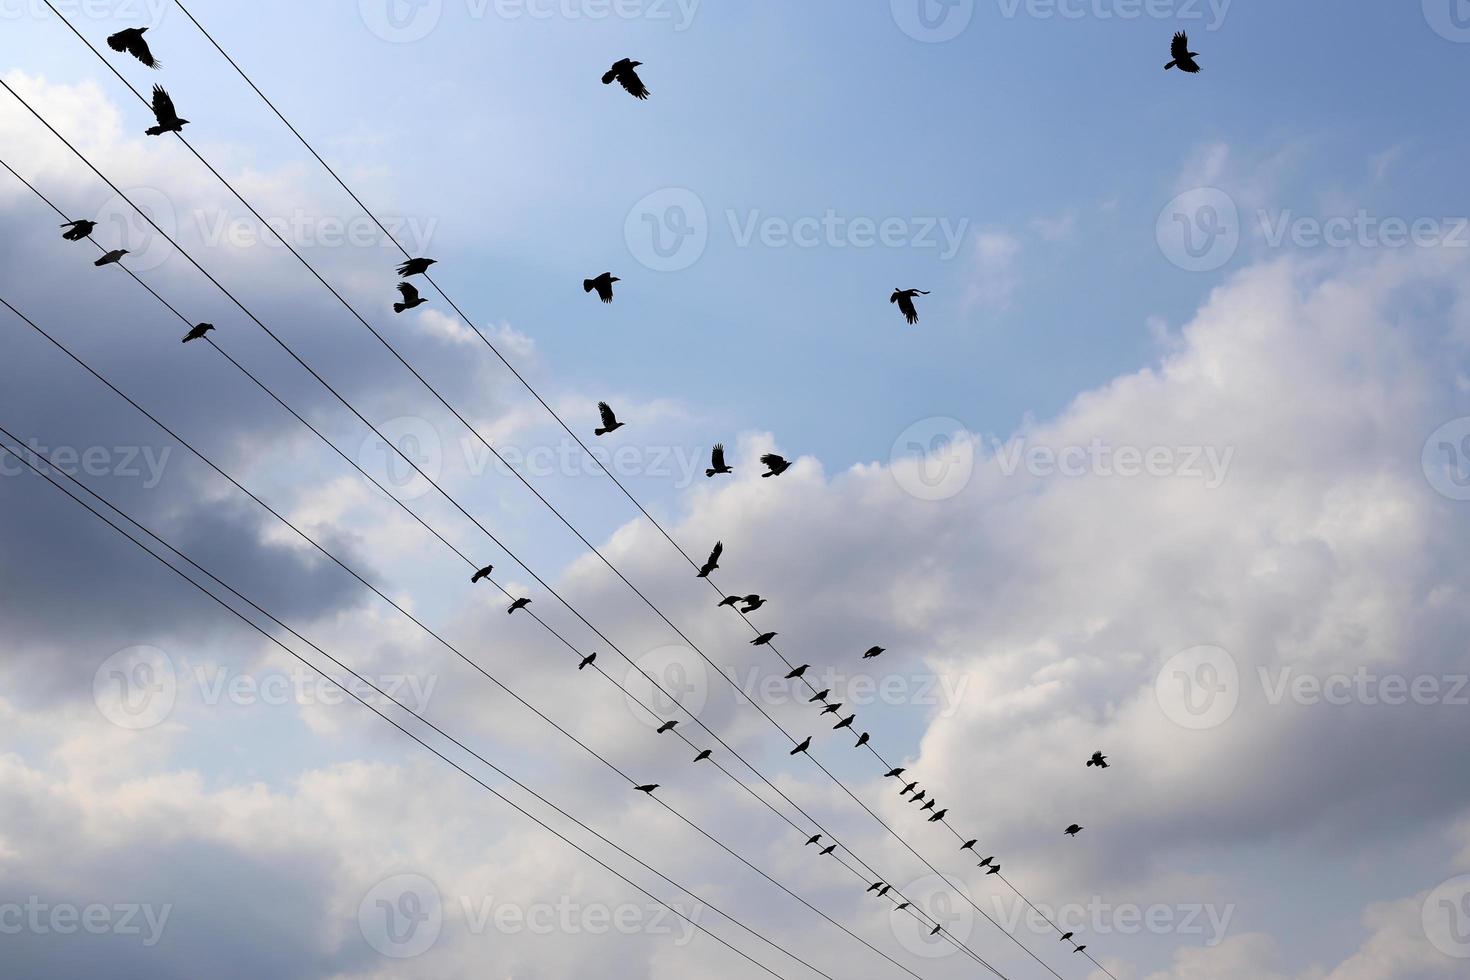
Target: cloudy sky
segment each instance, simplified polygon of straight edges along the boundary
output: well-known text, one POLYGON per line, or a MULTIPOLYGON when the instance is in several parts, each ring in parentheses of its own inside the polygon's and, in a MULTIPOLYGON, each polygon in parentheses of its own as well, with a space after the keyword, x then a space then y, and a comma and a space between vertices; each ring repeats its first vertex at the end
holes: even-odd
POLYGON ((984 967, 863 888, 880 878, 1004 977, 1086 980, 1446 980, 1470 964, 1470 654, 1470 238, 1457 93, 1470 69, 1470 22, 1456 3, 1236 5, 1226 0, 746 0, 380 0, 187 5, 412 254, 428 256, 469 325, 442 298, 395 317, 397 250, 171 1, 0 0, 0 158, 69 217, 97 220, 96 239, 179 312, 59 233, 57 212, 0 167, 0 300, 0 339, 0 954, 4 976, 159 978, 970 977, 984 967), (750 619, 945 810, 950 831, 929 821, 739 621, 662 534, 697 560, 722 540, 719 589, 769 598, 750 619), (175 139, 146 137, 147 109, 62 21, 66 19, 139 91, 168 86, 196 148, 248 205, 175 139), (200 581, 236 616, 22 464, 19 454, 200 581), (474 333, 493 344, 660 523, 655 528, 474 333), (106 50, 109 33, 144 24, 162 70, 106 50), (646 104, 597 79, 620 57, 643 61, 646 104), (1205 70, 1160 72, 1182 28, 1205 70), (928 289, 912 328, 886 300, 895 287, 928 289), (1039 913, 958 848, 970 837, 1039 913), (622 278, 610 307, 579 288, 603 270, 622 278), (726 444, 734 474, 704 477, 713 443, 726 444), (595 438, 599 399, 628 424, 595 438), (760 478, 762 452, 795 462, 779 479, 760 478), (178 341, 198 321, 215 324, 214 346, 178 341), (855 873, 803 843, 819 830, 855 873), (1089 946, 1078 957, 1043 915, 1089 946), (505 616, 507 591, 537 614, 505 616), (21 100, 106 176, 99 179, 21 100))

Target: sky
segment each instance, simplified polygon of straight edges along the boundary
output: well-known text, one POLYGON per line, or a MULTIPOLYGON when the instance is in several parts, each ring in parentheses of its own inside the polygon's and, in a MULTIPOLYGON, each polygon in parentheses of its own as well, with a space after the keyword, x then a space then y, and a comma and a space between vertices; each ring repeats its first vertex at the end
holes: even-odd
POLYGON ((1167 0, 747 0, 378 0, 186 5, 277 107, 453 298, 395 315, 398 251, 172 1, 0 0, 0 157, 70 218, 96 219, 96 237, 179 313, 60 233, 58 214, 0 167, 0 296, 35 325, 0 306, 0 424, 61 484, 106 512, 91 490, 235 591, 192 572, 260 630, 247 625, 6 453, 0 464, 0 960, 12 976, 387 978, 975 976, 981 966, 863 889, 878 876, 1005 976, 1103 980, 1444 980, 1470 962, 1470 772, 1459 761, 1469 703, 1470 233, 1455 96, 1470 65, 1470 17, 1454 0, 1372 5, 1167 0), (950 833, 923 819, 871 755, 853 749, 664 536, 699 562, 722 541, 718 587, 769 599, 750 619, 946 811, 950 833), (166 85, 195 148, 246 203, 175 139, 144 136, 151 115, 60 19, 64 16, 139 92, 166 85), (1084 958, 956 844, 971 837, 1031 903, 1089 946, 1084 958), (657 527, 588 457, 474 332, 479 331, 613 471, 657 527), (158 72, 102 45, 129 26, 146 26, 158 72), (598 78, 623 57, 640 60, 646 103, 598 78), (358 691, 438 758, 307 667, 373 682, 358 691), (1187 30, 1202 72, 1163 71, 1174 31, 1187 30), (817 828, 869 876, 802 846, 817 828), (913 326, 886 300, 896 288, 924 289, 913 326), (609 306, 580 288, 605 270, 620 278, 609 306), (213 347, 178 340, 196 322, 214 323, 213 347), (108 179, 92 171, 18 101, 23 98, 108 179), (594 437, 602 399, 627 425, 594 437), (717 441, 735 473, 704 476, 717 441), (334 298, 252 209, 341 295, 334 298), (768 451, 795 465, 762 479, 768 451), (739 781, 691 758, 697 744, 739 781))

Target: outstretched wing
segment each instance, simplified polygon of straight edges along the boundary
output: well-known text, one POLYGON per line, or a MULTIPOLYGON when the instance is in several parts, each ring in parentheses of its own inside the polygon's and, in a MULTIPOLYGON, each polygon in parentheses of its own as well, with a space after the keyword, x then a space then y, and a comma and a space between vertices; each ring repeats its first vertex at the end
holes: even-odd
POLYGON ((782 465, 786 462, 783 457, 776 454, 772 454, 768 453, 761 456, 761 462, 768 467, 772 468, 776 468, 782 465))
POLYGON ((617 79, 625 90, 635 97, 641 100, 648 99, 649 91, 633 68, 629 67, 617 72, 617 79))
POLYGON ((164 124, 173 122, 178 119, 174 105, 168 93, 159 85, 155 85, 152 94, 152 109, 159 123, 164 124))
POLYGON ((711 552, 709 560, 709 564, 713 564, 718 561, 723 551, 723 543, 717 541, 711 552))
POLYGON ((617 420, 611 407, 605 402, 599 402, 598 407, 604 427, 611 427, 617 424, 617 420))
POLYGON ((726 466, 724 447, 722 443, 716 443, 712 450, 712 467, 716 469, 724 469, 726 466))
POLYGON ((412 285, 406 282, 401 282, 397 288, 406 303, 412 303, 419 299, 419 294, 416 288, 412 285))
POLYGON ((1188 41, 1186 32, 1180 31, 1174 34, 1171 46, 1171 55, 1176 60, 1186 59, 1188 55, 1188 41))
POLYGON ((138 34, 133 34, 126 39, 123 50, 130 54, 147 67, 156 69, 161 67, 161 63, 154 59, 145 38, 138 34))

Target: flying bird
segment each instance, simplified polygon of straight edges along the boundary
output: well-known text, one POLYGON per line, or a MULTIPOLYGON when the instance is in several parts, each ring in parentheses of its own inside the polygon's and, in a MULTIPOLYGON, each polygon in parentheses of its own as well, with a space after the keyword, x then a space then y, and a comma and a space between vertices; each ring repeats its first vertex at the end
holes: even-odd
POLYGON ((659 788, 659 784, 648 784, 646 785, 640 785, 635 787, 635 790, 641 792, 652 795, 653 791, 659 788))
POLYGON ((863 659, 872 659, 881 655, 886 649, 879 646, 872 647, 863 654, 863 659))
POLYGON ((699 570, 697 577, 703 578, 707 578, 711 572, 719 567, 718 561, 723 551, 723 547, 722 542, 717 541, 711 552, 709 557, 699 570))
POLYGON ((1064 832, 1064 834, 1070 837, 1074 837, 1084 828, 1074 823, 1067 828, 1064 832))
POLYGON ((894 777, 900 777, 906 770, 902 766, 891 770, 885 774, 885 778, 894 777))
POLYGON ((727 465, 725 458, 725 451, 723 443, 715 443, 711 453, 711 467, 706 470, 706 477, 712 477, 716 475, 733 473, 733 469, 727 465))
POLYGON ((734 606, 743 601, 743 597, 731 595, 732 596, 727 596, 718 604, 717 608, 720 608, 728 606, 733 608, 734 606))
POLYGON ((649 91, 635 71, 643 63, 624 58, 613 64, 609 70, 602 76, 602 81, 605 86, 616 80, 621 84, 623 88, 637 99, 644 100, 648 99, 649 91))
POLYGON ((168 132, 179 133, 189 121, 178 116, 171 98, 161 86, 155 85, 152 92, 151 107, 156 119, 156 125, 145 130, 145 134, 156 136, 168 132))
POLYGON ((785 472, 792 465, 780 455, 767 453, 761 456, 760 460, 762 464, 768 467, 768 472, 761 474, 762 478, 778 476, 785 472))
POLYGON ((611 303, 613 299, 612 283, 620 281, 620 277, 615 277, 608 271, 592 279, 583 279, 584 292, 591 292, 595 289, 599 297, 603 303, 611 303))
POLYGON ((1199 53, 1188 50, 1189 44, 1186 32, 1180 31, 1174 34, 1171 44, 1171 61, 1164 66, 1166 70, 1177 67, 1182 71, 1188 73, 1198 73, 1201 69, 1195 59, 1199 53))
POLYGON ((677 726, 678 722, 677 720, 671 720, 662 724, 657 730, 657 734, 663 734, 672 730, 677 726))
POLYGON ((776 632, 766 632, 761 634, 751 641, 751 645, 768 645, 777 634, 776 632))
POLYGON ((743 613, 749 613, 754 611, 766 604, 767 600, 756 594, 744 596, 742 600, 745 604, 741 611, 743 613))
POLYGON ((477 570, 472 576, 471 583, 475 584, 484 579, 493 573, 493 565, 487 565, 477 570))
POLYGON ((935 813, 929 818, 929 822, 938 822, 943 820, 947 814, 947 809, 941 809, 935 813))
POLYGON ((578 666, 578 670, 580 671, 593 664, 597 657, 597 652, 592 652, 581 659, 578 666))
POLYGON ((74 242, 83 240, 90 236, 96 227, 96 222, 82 219, 76 221, 72 221, 59 226, 68 229, 63 235, 63 239, 74 242))
POLYGON ((436 264, 437 260, 426 258, 410 258, 397 268, 397 275, 405 278, 426 273, 431 265, 436 264))
POLYGON ((865 731, 860 736, 854 748, 859 748, 868 743, 870 739, 869 733, 865 731))
POLYGON ((698 754, 693 761, 696 763, 710 758, 712 754, 712 750, 705 749, 698 754))
POLYGON ((523 597, 515 599, 508 609, 508 614, 513 613, 518 610, 526 607, 530 604, 532 600, 528 598, 523 597))
POLYGON ((394 313, 401 313, 409 309, 414 308, 427 302, 413 285, 406 282, 400 282, 397 287, 403 298, 403 302, 393 304, 394 313))
POLYGON ((825 689, 810 697, 808 703, 813 703, 826 698, 830 693, 830 689, 825 689))
POLYGON ((811 737, 809 736, 788 753, 792 756, 805 752, 809 749, 811 742, 811 737))
POLYGON ((93 263, 96 267, 102 267, 107 265, 119 263, 124 255, 128 254, 128 250, 124 249, 115 249, 107 252, 93 263))
POLYGON ((618 421, 612 408, 605 402, 598 402, 598 408, 602 422, 602 426, 594 430, 595 435, 600 436, 610 433, 621 427, 626 423, 618 421))
POLYGON ((108 37, 106 42, 113 51, 130 54, 147 67, 157 69, 163 65, 153 57, 143 35, 148 30, 147 26, 122 30, 108 37))
POLYGON ((199 323, 190 330, 183 338, 181 343, 187 343, 191 341, 204 338, 207 333, 215 329, 214 325, 207 323, 199 323))
POLYGON ((851 727, 851 726, 855 720, 856 714, 852 714, 841 720, 838 724, 834 726, 833 731, 838 730, 851 727))
POLYGON ((1109 768, 1106 757, 1101 751, 1096 751, 1086 763, 1086 767, 1096 767, 1104 769, 1109 768))
POLYGON ((789 680, 798 678, 802 676, 810 666, 809 664, 804 664, 792 670, 785 676, 785 679, 789 680))
POLYGON ((913 301, 916 295, 928 295, 928 291, 916 289, 903 290, 896 288, 890 297, 890 302, 897 304, 908 324, 912 325, 918 323, 918 314, 913 301))

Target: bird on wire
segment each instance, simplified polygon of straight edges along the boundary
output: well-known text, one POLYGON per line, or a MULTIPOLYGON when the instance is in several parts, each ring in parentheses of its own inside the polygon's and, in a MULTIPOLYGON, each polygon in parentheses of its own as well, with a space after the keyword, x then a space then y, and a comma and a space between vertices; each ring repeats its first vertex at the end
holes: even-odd
POLYGON ((215 329, 214 325, 207 323, 199 323, 190 330, 182 339, 182 343, 187 343, 196 340, 204 338, 207 333, 215 329))

